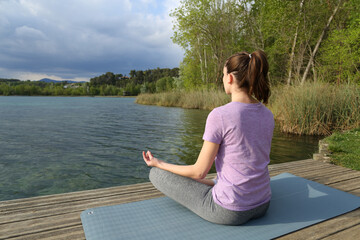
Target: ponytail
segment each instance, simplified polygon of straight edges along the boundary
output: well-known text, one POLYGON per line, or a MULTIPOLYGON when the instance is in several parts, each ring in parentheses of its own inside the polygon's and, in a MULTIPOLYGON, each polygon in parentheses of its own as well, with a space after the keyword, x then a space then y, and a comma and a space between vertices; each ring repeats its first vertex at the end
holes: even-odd
POLYGON ((247 73, 249 82, 249 93, 250 95, 254 95, 259 101, 263 101, 266 104, 268 101, 269 96, 270 98, 270 90, 268 78, 267 76, 269 67, 266 57, 265 53, 261 50, 257 50, 251 54, 251 56, 249 64, 247 73))
POLYGON ((260 50, 258 50, 250 54, 246 52, 237 53, 228 58, 225 64, 228 73, 232 73, 234 75, 239 88, 247 88, 250 95, 254 95, 257 100, 261 101, 265 104, 268 103, 268 100, 271 94, 270 89, 268 77, 268 71, 269 67, 265 53, 260 50))

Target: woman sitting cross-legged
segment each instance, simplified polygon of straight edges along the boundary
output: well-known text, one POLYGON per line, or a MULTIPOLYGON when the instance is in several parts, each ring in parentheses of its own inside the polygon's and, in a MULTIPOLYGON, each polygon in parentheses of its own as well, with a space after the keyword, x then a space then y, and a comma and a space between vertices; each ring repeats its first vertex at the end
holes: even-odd
POLYGON ((143 158, 147 165, 152 167, 149 178, 155 187, 166 195, 189 209, 201 217, 213 223, 231 225, 240 225, 251 219, 258 218, 265 214, 269 206, 271 197, 270 180, 268 169, 270 149, 274 126, 273 113, 263 105, 267 103, 270 93, 269 82, 267 77, 268 69, 268 63, 264 52, 258 50, 250 54, 246 52, 237 53, 228 58, 223 68, 223 84, 226 93, 231 95, 231 102, 225 105, 212 110, 208 116, 203 137, 204 142, 196 163, 192 165, 181 165, 169 164, 154 157, 150 151, 143 152, 143 158), (205 178, 214 161, 217 173, 217 178, 213 180, 205 178))

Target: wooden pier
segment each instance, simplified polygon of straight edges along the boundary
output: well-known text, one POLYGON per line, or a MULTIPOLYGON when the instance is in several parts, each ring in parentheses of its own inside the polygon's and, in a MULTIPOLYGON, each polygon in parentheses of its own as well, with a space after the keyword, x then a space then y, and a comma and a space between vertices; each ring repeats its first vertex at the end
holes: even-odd
MULTIPOLYGON (((142 183, 131 185, 107 188, 77 192, 6 201, 0 202, 0 239, 85 239, 80 217, 80 213, 84 210, 90 208, 109 205, 113 205, 160 197, 164 196, 154 188, 151 183, 142 183)), ((322 162, 310 159, 273 165, 269 166, 271 176, 286 172, 314 181, 360 196, 360 171, 356 171, 322 162)), ((351 212, 289 234, 281 237, 279 239, 356 239, 360 236, 360 208, 351 212)))

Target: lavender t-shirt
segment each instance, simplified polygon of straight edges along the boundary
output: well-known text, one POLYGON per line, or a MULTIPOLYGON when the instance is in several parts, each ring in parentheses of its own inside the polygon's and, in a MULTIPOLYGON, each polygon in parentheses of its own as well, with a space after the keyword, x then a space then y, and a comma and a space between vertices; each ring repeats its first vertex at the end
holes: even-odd
POLYGON ((217 172, 217 182, 212 191, 214 202, 227 209, 237 211, 244 211, 249 210, 269 201, 271 197, 270 180, 268 171, 269 157, 274 126, 274 121, 273 114, 261 103, 249 104, 237 102, 231 102, 223 106, 214 109, 208 116, 203 139, 210 142, 220 144, 219 150, 215 160, 215 164, 217 172))

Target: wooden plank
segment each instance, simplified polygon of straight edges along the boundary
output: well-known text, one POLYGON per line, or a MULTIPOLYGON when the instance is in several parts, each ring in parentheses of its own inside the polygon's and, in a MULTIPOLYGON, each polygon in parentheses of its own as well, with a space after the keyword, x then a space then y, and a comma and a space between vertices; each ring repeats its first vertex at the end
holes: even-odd
POLYGON ((31 240, 40 240, 38 239, 45 240, 77 240, 82 239, 80 240, 85 240, 85 235, 81 224, 77 224, 79 225, 69 227, 65 227, 58 229, 40 232, 26 235, 27 236, 17 236, 8 238, 8 239, 15 240, 24 240, 22 239, 31 240))
POLYGON ((1 238, 10 239, 8 238, 14 237, 25 236, 29 234, 39 233, 58 229, 63 228, 79 225, 80 217, 78 213, 73 213, 71 214, 66 214, 48 217, 43 218, 39 218, 26 221, 22 221, 20 222, 7 224, 4 226, 5 230, 0 230, 0 234, 1 238), (18 230, 21 229, 21 231, 18 230))
POLYGON ((6 214, 8 212, 23 212, 44 208, 50 208, 57 205, 62 204, 62 205, 67 204, 80 204, 85 201, 93 200, 95 201, 100 199, 107 198, 120 197, 124 195, 141 194, 143 192, 150 192, 156 190, 152 187, 150 188, 144 188, 137 190, 133 190, 129 192, 123 191, 122 191, 117 194, 113 192, 112 192, 108 194, 99 194, 97 197, 93 196, 85 196, 77 198, 72 200, 64 199, 49 200, 50 204, 47 204, 43 202, 30 204, 25 206, 23 205, 10 206, 10 207, 5 206, 1 209, 0 213, 2 214, 6 214))
POLYGON ((65 202, 81 201, 85 198, 89 199, 92 198, 97 198, 100 196, 104 196, 125 193, 129 193, 134 191, 138 191, 144 189, 153 189, 152 183, 145 183, 133 185, 115 187, 103 189, 99 189, 83 191, 71 193, 58 194, 54 195, 45 196, 30 198, 20 199, 5 201, 0 202, 0 213, 5 210, 13 209, 17 209, 36 206, 56 204, 60 201, 65 202))
POLYGON ((284 171, 284 172, 289 169, 293 169, 300 168, 304 169, 305 168, 313 168, 324 167, 323 163, 318 161, 314 162, 314 160, 310 159, 306 160, 305 160, 290 162, 285 163, 270 165, 268 167, 270 172, 275 170, 278 171, 284 171))
POLYGON ((358 178, 354 178, 348 179, 334 183, 329 184, 329 186, 339 189, 341 189, 346 192, 349 191, 359 188, 360 182, 360 177, 356 177, 358 178))
MULTIPOLYGON (((303 239, 305 240, 310 239, 321 239, 332 235, 344 229, 350 228, 360 223, 360 209, 351 212, 331 219, 311 226, 289 234, 284 236, 276 239, 282 240, 303 239)), ((343 239, 342 237, 338 239, 343 239)))
POLYGON ((337 240, 341 239, 342 240, 347 239, 352 240, 359 239, 360 231, 360 224, 358 224, 356 225, 338 232, 332 235, 326 237, 323 239, 330 240, 337 240))
POLYGON ((314 171, 318 172, 322 174, 333 171, 341 171, 339 170, 345 171, 350 170, 341 167, 330 164, 328 164, 320 162, 310 163, 312 162, 308 162, 304 165, 300 166, 296 166, 282 167, 278 168, 274 165, 271 169, 269 165, 269 169, 270 173, 272 176, 285 172, 287 172, 301 176, 307 173, 313 173, 314 171))
POLYGON ((301 177, 306 178, 313 181, 316 181, 323 184, 327 184, 331 182, 341 181, 345 179, 349 179, 358 176, 360 176, 360 172, 355 171, 347 169, 339 168, 334 168, 332 170, 331 168, 324 170, 320 170, 314 169, 313 171, 309 171, 298 174, 296 170, 290 172, 301 177))
MULTIPOLYGON (((8 238, 12 237, 17 236, 21 233, 23 235, 57 229, 63 227, 70 227, 80 223, 80 213, 84 210, 89 208, 119 204, 131 202, 140 201, 145 199, 149 199, 159 197, 164 195, 158 191, 154 191, 147 194, 137 195, 133 195, 127 198, 123 199, 113 199, 106 201, 89 202, 85 204, 78 206, 74 206, 71 212, 63 211, 61 206, 54 209, 47 209, 51 213, 47 216, 35 216, 32 218, 5 223, 0 225, 0 238, 8 238)), ((42 209, 42 213, 47 212, 42 209)), ((21 215, 17 215, 17 218, 21 217, 21 215)))
MULTIPOLYGON (((301 177, 306 178, 313 181, 317 179, 325 179, 323 178, 334 176, 332 175, 344 177, 344 175, 346 175, 349 173, 348 170, 344 169, 337 169, 339 168, 331 169, 333 168, 325 169, 319 169, 313 168, 315 169, 309 169, 305 171, 302 169, 296 169, 287 171, 287 172, 295 175, 301 177)), ((271 176, 276 175, 282 173, 280 172, 273 172, 272 171, 271 176)), ((345 178, 349 178, 346 176, 345 177, 345 178)))
POLYGON ((143 191, 138 194, 131 194, 119 196, 115 196, 103 198, 85 200, 81 202, 67 203, 59 203, 58 205, 44 206, 32 209, 20 210, 14 210, 11 212, 4 214, 0 215, 0 224, 22 221, 38 218, 42 218, 50 216, 60 215, 65 213, 69 213, 82 211, 86 209, 106 205, 114 205, 133 201, 136 199, 147 198, 147 196, 153 196, 151 195, 161 196, 160 192, 153 190, 151 191, 143 191))
POLYGON ((359 196, 360 196, 360 188, 357 188, 357 189, 349 191, 349 193, 359 196))
POLYGON ((79 191, 65 193, 49 195, 26 198, 20 199, 8 200, 0 202, 0 204, 4 203, 8 204, 13 203, 17 203, 17 202, 21 203, 26 202, 31 202, 38 201, 43 199, 64 198, 67 196, 71 197, 74 196, 80 196, 93 193, 99 193, 108 192, 112 190, 113 189, 135 189, 144 185, 151 186, 153 185, 149 182, 144 182, 146 183, 140 183, 128 185, 119 186, 104 188, 95 189, 79 191))

